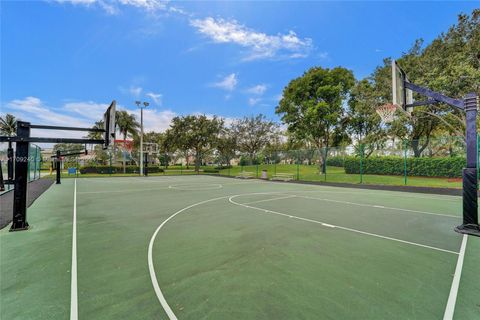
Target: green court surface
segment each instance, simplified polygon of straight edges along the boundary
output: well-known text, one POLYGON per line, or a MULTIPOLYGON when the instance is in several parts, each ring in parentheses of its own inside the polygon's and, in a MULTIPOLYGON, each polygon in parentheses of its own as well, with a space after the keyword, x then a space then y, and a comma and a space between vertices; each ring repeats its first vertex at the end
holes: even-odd
POLYGON ((480 239, 456 234, 452 228, 461 223, 461 197, 331 187, 207 176, 154 176, 146 178, 127 177, 64 179, 61 185, 54 185, 27 210, 31 230, 11 233, 7 228, 0 231, 0 319, 135 319, 440 319, 453 312, 453 319, 480 319, 480 301, 479 269, 480 261, 480 239))

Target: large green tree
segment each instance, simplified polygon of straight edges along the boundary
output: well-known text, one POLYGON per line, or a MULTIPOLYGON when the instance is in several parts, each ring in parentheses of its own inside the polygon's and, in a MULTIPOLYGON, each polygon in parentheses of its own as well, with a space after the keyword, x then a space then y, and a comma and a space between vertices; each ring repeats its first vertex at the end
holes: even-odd
POLYGON ((220 134, 218 139, 216 148, 218 161, 221 165, 225 164, 225 165, 229 166, 232 159, 235 157, 237 149, 237 139, 230 128, 223 128, 220 134))
POLYGON ((302 76, 291 81, 283 91, 283 95, 276 109, 276 113, 280 115, 282 120, 288 127, 288 132, 293 135, 296 139, 307 140, 319 150, 323 160, 322 163, 325 163, 325 152, 321 152, 321 148, 327 148, 333 145, 334 137, 336 133, 341 132, 342 123, 342 119, 344 112, 344 104, 352 87, 355 85, 355 79, 351 71, 341 67, 337 67, 332 69, 319 67, 314 67, 305 72, 302 76))
POLYGON ((215 117, 211 118, 211 119, 204 115, 190 115, 186 116, 176 117, 172 120, 171 128, 177 142, 181 147, 187 150, 191 150, 194 154, 195 158, 195 171, 199 172, 201 164, 209 152, 211 152, 217 145, 219 136, 222 130, 224 123, 222 119, 215 117))
MULTIPOLYGON (((422 39, 417 40, 409 51, 402 55, 397 61, 406 72, 410 81, 455 98, 462 98, 466 93, 473 92, 480 94, 480 10, 476 9, 470 15, 462 14, 458 16, 458 22, 439 36, 431 43, 425 46, 422 39)), ((408 140, 415 156, 419 156, 426 150, 435 134, 439 132, 447 132, 452 135, 464 137, 465 127, 465 116, 463 112, 452 107, 442 104, 416 107, 411 116, 398 113, 398 119, 388 126, 390 136, 408 140)), ((377 68, 371 77, 378 100, 385 103, 391 101, 391 59, 385 59, 383 66, 377 68)), ((415 100, 426 100, 426 97, 414 94, 415 100)))
POLYGON ((250 160, 259 152, 271 141, 273 140, 278 133, 278 125, 272 121, 266 119, 264 115, 260 114, 255 116, 245 117, 234 122, 231 127, 232 133, 236 138, 239 151, 248 153, 250 160))
POLYGON ((357 84, 351 90, 347 113, 345 121, 347 132, 353 136, 353 140, 359 144, 363 144, 366 146, 364 150, 367 157, 377 149, 382 147, 386 138, 386 134, 385 131, 381 125, 381 120, 375 109, 380 103, 373 86, 369 79, 364 79, 356 83, 357 84))

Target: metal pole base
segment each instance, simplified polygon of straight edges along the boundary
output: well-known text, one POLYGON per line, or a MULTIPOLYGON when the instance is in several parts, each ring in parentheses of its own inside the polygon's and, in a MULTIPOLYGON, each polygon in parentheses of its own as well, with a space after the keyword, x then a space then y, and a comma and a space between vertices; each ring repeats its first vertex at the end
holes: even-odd
POLYGON ((459 233, 464 234, 471 235, 475 236, 480 237, 480 225, 476 224, 462 224, 462 225, 455 227, 454 230, 459 233))
POLYGON ((28 230, 29 228, 29 224, 26 222, 16 222, 18 223, 13 222, 11 227, 9 231, 11 232, 18 231, 28 230))

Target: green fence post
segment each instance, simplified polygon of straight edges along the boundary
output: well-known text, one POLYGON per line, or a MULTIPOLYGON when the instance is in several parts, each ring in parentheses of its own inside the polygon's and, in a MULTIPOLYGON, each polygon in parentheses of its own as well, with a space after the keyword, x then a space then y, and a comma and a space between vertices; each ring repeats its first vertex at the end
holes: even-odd
POLYGON ((36 180, 37 168, 37 147, 35 147, 35 151, 34 164, 34 180, 36 180))
POLYGON ((360 144, 360 184, 364 183, 363 182, 363 167, 364 145, 362 144, 360 144))
POLYGON ((405 140, 403 141, 404 151, 404 185, 407 185, 407 141, 405 140))
POLYGON ((79 160, 77 156, 76 158, 76 177, 78 177, 79 164, 79 160))
POLYGON ((259 164, 258 157, 259 156, 255 155, 256 169, 256 177, 258 180, 258 176, 259 164))

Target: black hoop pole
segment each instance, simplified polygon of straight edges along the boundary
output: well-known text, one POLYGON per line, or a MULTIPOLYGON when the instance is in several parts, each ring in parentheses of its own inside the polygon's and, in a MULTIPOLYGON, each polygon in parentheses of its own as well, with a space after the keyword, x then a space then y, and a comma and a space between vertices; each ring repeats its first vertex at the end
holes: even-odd
POLYGON ((477 127, 476 123, 478 103, 478 99, 476 93, 469 93, 464 99, 464 109, 466 113, 466 136, 467 158, 466 166, 463 170, 463 224, 454 228, 458 233, 480 236, 480 227, 478 219, 478 197, 477 193, 478 187, 478 167, 477 160, 478 153, 477 138, 477 127))
POLYGON ((14 166, 13 162, 14 158, 14 152, 12 146, 11 148, 11 143, 9 143, 9 147, 7 150, 7 159, 8 157, 7 164, 7 178, 9 181, 13 181, 14 177, 14 166))
POLYGON ((419 102, 414 105, 407 105, 407 107, 424 105, 428 103, 436 103, 441 102, 462 110, 466 113, 466 150, 467 156, 466 167, 462 170, 463 186, 462 196, 463 198, 463 223, 453 229, 462 234, 476 235, 480 237, 480 227, 478 219, 478 168, 477 159, 478 155, 477 134, 477 127, 476 123, 478 110, 478 97, 476 93, 469 93, 461 100, 448 97, 444 95, 408 82, 404 81, 404 87, 430 98, 429 100, 423 102, 419 102))
POLYGON ((61 154, 60 150, 57 150, 56 153, 56 160, 55 158, 56 164, 56 184, 61 184, 61 154))
POLYGON ((4 191, 5 190, 5 186, 3 178, 3 173, 2 169, 1 160, 0 161, 0 191, 4 191))
POLYGON ((144 176, 148 176, 148 153, 145 153, 144 158, 144 176))
MULTIPOLYGON (((24 141, 20 141, 16 143, 15 166, 14 194, 13 213, 13 222, 10 231, 28 230, 27 213, 26 207, 27 201, 27 186, 28 164, 28 155, 29 143, 24 141)), ((28 138, 30 135, 30 127, 28 122, 17 121, 17 128, 16 130, 18 138, 28 138)))

